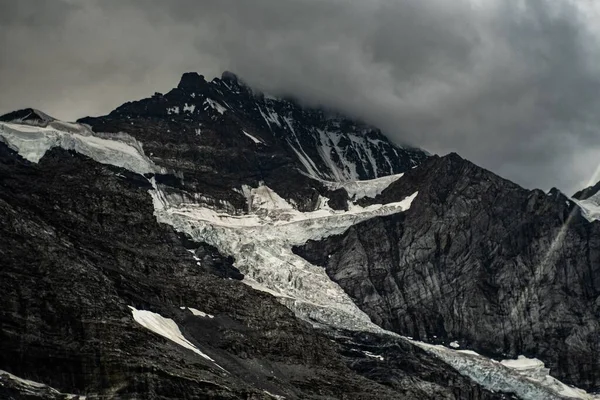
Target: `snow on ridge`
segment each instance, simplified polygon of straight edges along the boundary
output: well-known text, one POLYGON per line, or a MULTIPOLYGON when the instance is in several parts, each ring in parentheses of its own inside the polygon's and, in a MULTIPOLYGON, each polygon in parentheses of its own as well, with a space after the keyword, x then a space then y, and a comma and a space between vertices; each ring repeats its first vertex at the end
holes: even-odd
POLYGON ((572 198, 570 200, 577 204, 580 208, 584 217, 590 222, 596 221, 600 220, 600 192, 584 200, 579 200, 572 198))
POLYGON ((227 108, 226 108, 216 101, 212 99, 208 98, 206 98, 204 104, 208 104, 208 106, 212 108, 222 115, 227 111, 227 108))
POLYGON ((369 180, 361 180, 342 182, 324 182, 330 189, 335 190, 342 188, 346 190, 351 199, 355 201, 365 197, 370 198, 374 198, 380 194, 392 184, 404 176, 404 172, 399 174, 386 176, 369 180))
POLYGON ((24 158, 31 162, 37 163, 50 148, 58 147, 75 151, 91 158, 100 163, 113 165, 127 169, 140 174, 159 172, 162 170, 156 167, 149 158, 144 155, 141 144, 134 139, 124 134, 101 135, 93 133, 89 128, 84 125, 59 121, 54 121, 45 127, 0 122, 0 139, 24 158))
POLYGON ((188 103, 185 103, 183 109, 184 112, 194 113, 196 106, 193 104, 188 105, 188 103))

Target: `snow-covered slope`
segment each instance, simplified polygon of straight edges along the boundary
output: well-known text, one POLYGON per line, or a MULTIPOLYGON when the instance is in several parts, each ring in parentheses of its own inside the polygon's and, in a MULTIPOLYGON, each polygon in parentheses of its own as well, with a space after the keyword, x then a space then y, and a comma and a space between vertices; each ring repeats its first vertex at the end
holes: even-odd
POLYGON ((596 193, 596 194, 588 198, 581 200, 572 199, 582 210, 583 215, 591 222, 593 221, 600 220, 600 193, 596 193))

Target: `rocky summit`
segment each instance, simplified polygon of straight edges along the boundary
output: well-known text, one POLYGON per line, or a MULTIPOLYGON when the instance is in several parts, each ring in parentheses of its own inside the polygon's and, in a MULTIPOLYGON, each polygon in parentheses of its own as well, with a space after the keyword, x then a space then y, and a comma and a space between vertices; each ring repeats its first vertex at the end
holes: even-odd
POLYGON ((211 81, 196 73, 186 73, 172 91, 122 105, 106 116, 81 118, 77 123, 60 121, 32 108, 0 116, 0 348, 0 399, 477 399, 597 399, 600 388, 600 199, 597 184, 571 197, 557 191, 526 190, 453 154, 439 157, 408 145, 392 143, 381 130, 331 110, 307 107, 292 98, 276 98, 253 89, 230 71, 211 81))

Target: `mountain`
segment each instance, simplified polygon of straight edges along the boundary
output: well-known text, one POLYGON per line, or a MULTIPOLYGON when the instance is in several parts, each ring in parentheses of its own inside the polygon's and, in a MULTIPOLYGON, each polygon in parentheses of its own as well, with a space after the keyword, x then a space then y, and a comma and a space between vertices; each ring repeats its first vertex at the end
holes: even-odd
POLYGON ((331 279, 338 283, 377 324, 389 330, 424 341, 457 341, 460 345, 499 358, 516 358, 520 353, 542 359, 557 378, 580 387, 596 390, 600 385, 600 320, 600 223, 588 221, 576 203, 556 190, 546 194, 539 190, 528 191, 452 154, 445 157, 434 157, 393 184, 370 202, 385 203, 418 191, 419 195, 407 212, 372 219, 353 226, 343 234, 308 243, 294 250, 315 264, 323 266, 331 279))
POLYGON ((581 204, 585 199, 571 199, 558 192, 528 191, 453 154, 440 158, 415 148, 393 144, 378 129, 332 112, 303 106, 295 100, 274 98, 252 90, 231 72, 209 82, 196 73, 186 73, 173 91, 123 105, 106 116, 63 122, 35 110, 20 110, 0 118, 0 257, 5 265, 0 270, 0 398, 88 398, 332 399, 592 399, 598 385, 598 224, 581 204))
POLYGON ((319 109, 302 108, 296 101, 279 99, 254 92, 233 74, 228 72, 208 83, 204 77, 195 73, 184 73, 178 86, 165 95, 157 93, 151 98, 124 104, 106 116, 95 118, 82 118, 80 122, 90 125, 95 132, 124 132, 143 142, 145 151, 156 165, 185 174, 185 189, 191 192, 203 192, 213 198, 229 202, 237 209, 244 209, 244 197, 238 193, 231 193, 231 189, 242 184, 255 186, 262 181, 285 198, 293 200, 302 210, 315 209, 319 194, 329 193, 318 181, 343 181, 375 178, 404 172, 417 165, 429 156, 426 152, 410 147, 399 147, 388 140, 377 128, 319 109))

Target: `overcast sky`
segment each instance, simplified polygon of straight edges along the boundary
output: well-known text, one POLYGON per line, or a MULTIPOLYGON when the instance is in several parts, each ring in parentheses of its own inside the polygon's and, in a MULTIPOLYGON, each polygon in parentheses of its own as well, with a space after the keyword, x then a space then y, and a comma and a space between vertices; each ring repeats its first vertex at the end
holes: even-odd
POLYGON ((594 176, 600 159, 600 6, 593 0, 158 0, 0 0, 0 113, 32 105, 60 119, 73 120, 83 116, 105 114, 126 101, 142 98, 175 87, 182 72, 197 71, 210 79, 227 69, 235 72, 253 86, 277 94, 291 94, 308 103, 335 108, 379 126, 395 141, 410 143, 441 155, 452 151, 526 187, 548 189, 555 186, 570 194, 600 177, 594 176))

